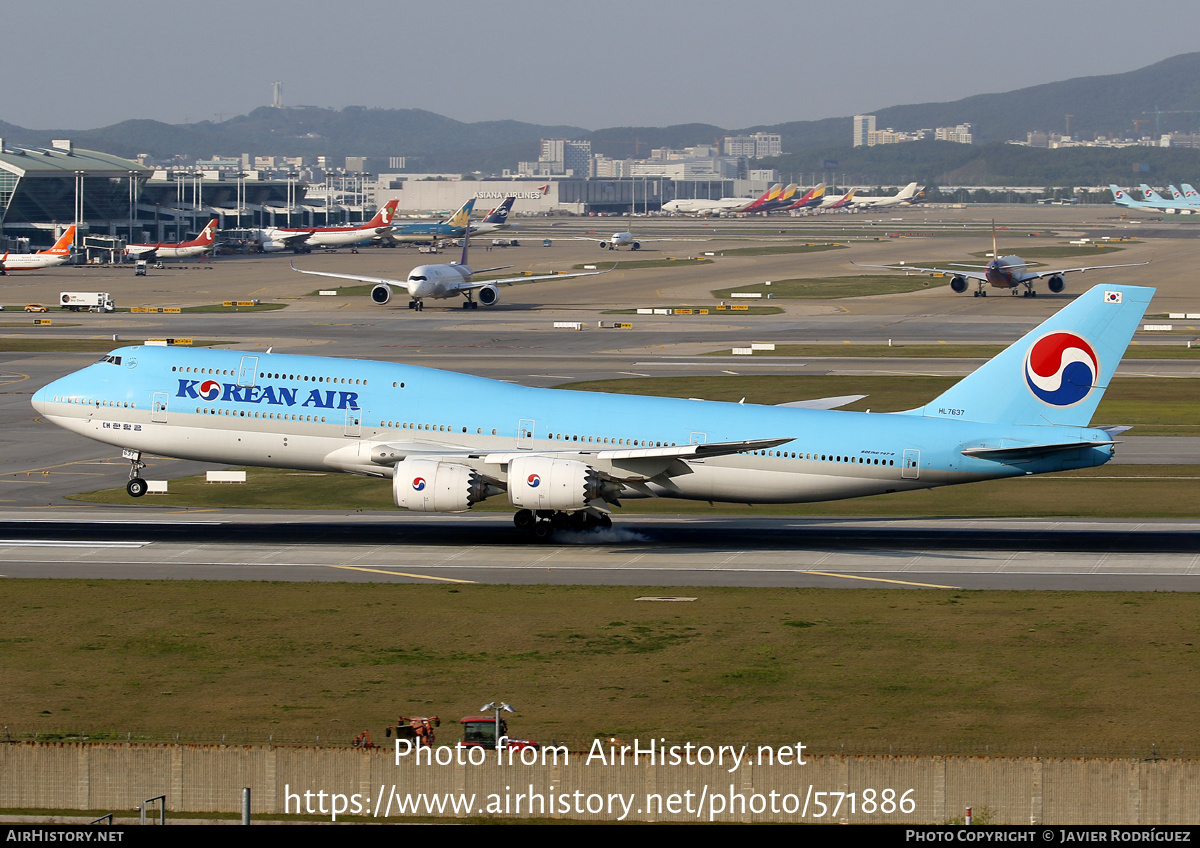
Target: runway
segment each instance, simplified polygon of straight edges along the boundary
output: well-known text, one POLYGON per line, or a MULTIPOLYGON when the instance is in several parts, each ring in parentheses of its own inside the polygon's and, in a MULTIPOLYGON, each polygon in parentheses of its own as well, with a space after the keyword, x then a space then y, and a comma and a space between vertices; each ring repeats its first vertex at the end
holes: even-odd
POLYGON ((1100 521, 1094 520, 757 518, 689 516, 624 516, 610 532, 562 533, 542 544, 514 529, 507 514, 461 516, 148 510, 62 509, 42 518, 6 510, 0 514, 0 575, 10 578, 148 579, 629 585, 634 586, 728 586, 857 588, 1200 591, 1200 521, 1100 521))

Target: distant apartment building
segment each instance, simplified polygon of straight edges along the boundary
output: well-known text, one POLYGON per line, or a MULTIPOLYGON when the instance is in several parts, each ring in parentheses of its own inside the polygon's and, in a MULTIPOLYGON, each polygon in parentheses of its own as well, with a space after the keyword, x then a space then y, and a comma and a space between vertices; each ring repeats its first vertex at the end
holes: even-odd
POLYGON ((520 170, 523 174, 529 172, 533 175, 542 176, 556 176, 560 175, 582 177, 589 177, 592 156, 590 141, 562 139, 542 139, 538 163, 520 163, 520 170))
POLYGON ((853 119, 853 146, 865 146, 869 145, 869 135, 875 132, 876 124, 876 116, 872 115, 855 115, 853 119))
POLYGON ((966 144, 973 144, 972 126, 966 123, 951 127, 926 128, 913 131, 898 131, 890 127, 882 130, 876 130, 876 115, 855 115, 853 121, 853 146, 872 146, 910 142, 932 138, 966 144))
POLYGON ((934 136, 936 140, 948 141, 963 144, 973 144, 972 124, 964 123, 953 127, 939 127, 935 129, 934 136))
POLYGON ((769 133, 761 132, 746 136, 726 136, 723 145, 726 156, 749 158, 762 158, 782 155, 782 144, 781 135, 769 133))

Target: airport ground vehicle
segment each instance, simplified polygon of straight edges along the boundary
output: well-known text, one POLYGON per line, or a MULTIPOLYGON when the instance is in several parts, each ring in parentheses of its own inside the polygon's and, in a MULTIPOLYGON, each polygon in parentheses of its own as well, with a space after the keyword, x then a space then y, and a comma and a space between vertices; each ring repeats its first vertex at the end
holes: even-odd
MULTIPOLYGON (((492 716, 470 716, 460 719, 463 729, 463 747, 479 747, 488 750, 496 750, 498 736, 508 737, 507 721, 502 718, 499 719, 499 734, 497 734, 496 717, 492 716)), ((506 737, 504 747, 516 750, 527 748, 540 748, 539 743, 529 740, 520 740, 506 737)))
POLYGON ((396 724, 388 726, 385 731, 385 736, 410 740, 418 746, 433 747, 436 738, 435 728, 440 727, 440 718, 436 716, 414 716, 410 717, 400 716, 396 724))
POLYGON ((106 292, 61 292, 59 298, 60 308, 76 312, 80 311, 111 312, 115 311, 115 304, 110 293, 106 292))

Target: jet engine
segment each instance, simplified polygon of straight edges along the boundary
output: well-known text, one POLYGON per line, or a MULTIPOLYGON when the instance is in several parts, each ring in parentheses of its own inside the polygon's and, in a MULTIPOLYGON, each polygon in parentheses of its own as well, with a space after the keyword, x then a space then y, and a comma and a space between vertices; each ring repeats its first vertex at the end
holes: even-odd
POLYGON ((489 484, 483 476, 468 466, 427 459, 409 459, 397 463, 393 471, 393 491, 395 504, 402 509, 424 512, 461 512, 470 509, 473 504, 502 491, 499 487, 489 484))
POLYGON ((1063 275, 1055 274, 1048 279, 1048 287, 1051 292, 1055 293, 1059 293, 1063 291, 1065 286, 1063 275))
POLYGON ((515 457, 508 465, 508 493, 510 502, 517 508, 535 510, 577 510, 585 508, 593 499, 613 499, 621 489, 620 485, 603 479, 593 468, 581 462, 535 455, 515 457))
POLYGON ((636 251, 640 249, 640 243, 636 241, 634 241, 631 246, 631 249, 636 251))
POLYGON ((388 303, 392 296, 392 290, 388 285, 380 283, 375 286, 371 292, 371 298, 374 303, 378 305, 384 305, 388 303))
POLYGON ((500 297, 498 289, 492 285, 486 285, 477 290, 477 297, 479 302, 485 306, 491 306, 499 302, 500 297))
POLYGON ((952 278, 950 285, 953 291, 957 293, 962 293, 966 291, 968 283, 966 278, 960 275, 957 275, 952 278))

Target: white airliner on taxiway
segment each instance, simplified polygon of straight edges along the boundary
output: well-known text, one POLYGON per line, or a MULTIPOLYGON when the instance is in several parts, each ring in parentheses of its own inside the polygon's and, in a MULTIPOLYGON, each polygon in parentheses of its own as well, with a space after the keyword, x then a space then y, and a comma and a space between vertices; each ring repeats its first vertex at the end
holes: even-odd
POLYGON ((776 406, 536 388, 405 364, 250 351, 138 346, 120 348, 36 391, 31 404, 47 422, 120 449, 131 464, 128 494, 145 495, 142 456, 151 454, 216 463, 353 473, 387 480, 398 508, 418 512, 464 512, 483 499, 503 494, 517 511, 513 522, 545 538, 557 527, 603 527, 623 498, 656 497, 751 504, 825 501, 1103 465, 1112 457, 1120 427, 1091 426, 1092 417, 1154 292, 1154 288, 1097 285, 927 405, 901 413, 848 412, 795 404, 776 406))
POLYGON ((301 273, 373 284, 371 299, 378 305, 385 305, 391 301, 394 287, 407 289, 410 299, 408 309, 423 310, 425 298, 443 299, 461 296, 465 298, 461 307, 475 309, 481 302, 485 307, 498 304, 500 297, 497 286, 550 279, 561 279, 597 275, 607 271, 591 271, 567 274, 528 275, 483 281, 473 281, 473 275, 502 270, 512 266, 504 266, 475 270, 467 264, 469 241, 468 237, 464 242, 461 262, 417 266, 411 271, 406 280, 312 271, 292 268, 301 273))

